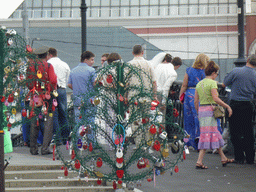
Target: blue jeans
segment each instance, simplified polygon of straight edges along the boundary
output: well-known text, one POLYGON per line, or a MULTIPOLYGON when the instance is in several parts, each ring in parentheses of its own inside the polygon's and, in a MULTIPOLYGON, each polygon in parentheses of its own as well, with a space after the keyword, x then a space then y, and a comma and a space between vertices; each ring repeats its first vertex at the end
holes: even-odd
POLYGON ((58 96, 56 99, 58 104, 56 108, 55 109, 53 121, 53 133, 56 134, 56 138, 61 141, 61 139, 64 143, 66 141, 68 137, 70 132, 68 124, 67 113, 67 100, 66 89, 62 88, 57 88, 58 96))

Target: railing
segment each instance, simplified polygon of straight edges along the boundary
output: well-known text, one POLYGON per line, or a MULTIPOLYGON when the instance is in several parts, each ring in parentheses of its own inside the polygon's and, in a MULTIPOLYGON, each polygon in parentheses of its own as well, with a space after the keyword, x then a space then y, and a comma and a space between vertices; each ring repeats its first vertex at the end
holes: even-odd
MULTIPOLYGON (((87 18, 113 18, 142 17, 164 17, 198 15, 206 15, 233 14, 237 14, 237 4, 231 4, 229 5, 212 6, 204 5, 200 5, 182 6, 174 5, 170 7, 163 6, 157 7, 159 6, 151 7, 130 7, 108 8, 92 8, 87 10, 87 18)), ((49 9, 45 8, 42 10, 28 10, 28 17, 31 18, 80 18, 80 8, 76 7, 71 9, 63 10, 65 9, 59 10, 49 9)), ((17 18, 22 18, 22 10, 16 10, 12 16, 12 18, 19 19, 17 18)))
MULTIPOLYGON (((175 118, 175 123, 178 123, 182 128, 184 124, 183 110, 183 106, 179 101, 179 94, 182 83, 182 81, 175 81, 170 89, 169 99, 171 99, 173 103, 174 107, 175 108, 177 109, 180 115, 179 116, 175 118)), ((218 90, 219 96, 225 103, 229 103, 228 99, 228 95, 229 93, 220 85, 222 84, 218 84, 218 90)), ((221 127, 224 128, 228 127, 228 117, 227 119, 228 114, 226 112, 226 117, 225 117, 219 121, 221 121, 221 127)))

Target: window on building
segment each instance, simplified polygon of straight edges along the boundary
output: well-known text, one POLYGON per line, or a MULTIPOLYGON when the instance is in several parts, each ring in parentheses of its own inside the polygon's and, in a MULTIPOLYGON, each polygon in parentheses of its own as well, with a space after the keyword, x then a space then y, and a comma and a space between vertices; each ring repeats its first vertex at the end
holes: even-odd
POLYGON ((92 0, 91 2, 91 6, 100 6, 100 0, 92 0))
POLYGON ((62 12, 61 17, 62 17, 66 18, 71 16, 70 13, 71 13, 71 9, 69 8, 62 8, 62 12))
POLYGON ((168 5, 168 0, 160 0, 160 5, 168 5))
POLYGON ((150 5, 158 5, 159 4, 159 0, 150 0, 150 5))
POLYGON ((101 0, 101 5, 102 7, 107 6, 108 6, 110 5, 110 1, 108 0, 103 0, 102 2, 101 0))
POLYGON ((69 0, 63 0, 62 3, 62 7, 66 7, 70 8, 71 6, 71 1, 69 0))
MULTIPOLYGON (((72 7, 82 6, 81 5, 81 1, 76 0, 72 0, 72 7)), ((89 6, 90 2, 91 1, 86 1, 86 5, 89 6)))
POLYGON ((189 0, 189 4, 198 4, 198 0, 189 0))
POLYGON ((173 5, 177 5, 179 3, 178 0, 171 0, 170 3, 171 7, 173 5))
POLYGON ((140 0, 140 5, 143 6, 148 6, 149 4, 149 0, 140 0))
POLYGON ((120 0, 111 0, 111 6, 119 6, 120 4, 120 0))
POLYGON ((61 0, 55 0, 52 2, 52 6, 55 7, 59 7, 60 9, 61 5, 61 0))
POLYGON ((42 7, 42 0, 35 0, 37 1, 33 1, 33 7, 40 8, 38 7, 42 7))
POLYGON ((129 6, 129 0, 120 0, 121 2, 121 6, 129 6))
POLYGON ((199 8, 199 13, 200 15, 204 15, 208 14, 208 6, 206 5, 200 5, 199 8))
POLYGON ((199 0, 199 4, 207 4, 209 0, 199 0))
POLYGON ((131 6, 137 5, 138 6, 139 5, 139 1, 137 0, 131 0, 131 6))
MULTIPOLYGON (((75 18, 79 18, 80 16, 80 8, 73 8, 72 11, 72 17, 75 18)), ((89 14, 88 10, 87 12, 88 17, 90 16, 88 14, 89 14)))
POLYGON ((50 8, 51 6, 51 0, 43 0, 43 8, 45 9, 46 8, 50 8))

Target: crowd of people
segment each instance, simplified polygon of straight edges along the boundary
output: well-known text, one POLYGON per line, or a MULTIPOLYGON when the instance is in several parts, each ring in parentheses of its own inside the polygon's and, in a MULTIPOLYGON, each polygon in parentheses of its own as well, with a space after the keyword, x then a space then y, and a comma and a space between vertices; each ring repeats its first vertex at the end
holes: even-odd
MULTIPOLYGON (((252 124, 253 106, 252 102, 254 94, 256 93, 256 73, 254 69, 256 66, 256 55, 250 56, 247 61, 246 66, 233 69, 224 79, 223 87, 227 86, 231 86, 231 97, 230 106, 222 101, 218 96, 218 86, 215 80, 219 73, 219 66, 203 53, 201 53, 196 58, 192 66, 187 68, 180 91, 180 101, 184 106, 184 129, 190 137, 189 141, 186 144, 199 151, 199 156, 196 164, 196 168, 201 169, 209 168, 203 164, 203 158, 207 149, 216 149, 220 155, 222 165, 225 166, 229 163, 246 163, 250 164, 254 163, 255 150, 254 147, 254 137, 252 124), (216 105, 220 105, 227 109, 229 118, 231 140, 234 147, 235 159, 230 159, 225 156, 222 149, 224 142, 221 134, 220 121, 214 117, 213 113, 216 105)), ((46 71, 49 75, 47 80, 51 85, 48 89, 49 92, 57 92, 57 101, 58 105, 54 111, 49 111, 43 125, 33 122, 30 125, 30 144, 30 151, 32 155, 38 155, 38 137, 40 126, 44 126, 41 154, 43 155, 52 153, 49 149, 49 144, 53 137, 58 138, 64 138, 58 142, 65 145, 66 139, 70 133, 67 116, 67 99, 66 86, 73 90, 73 99, 75 118, 76 123, 80 122, 79 114, 84 113, 94 113, 98 108, 94 105, 87 104, 91 107, 81 109, 81 103, 88 102, 82 100, 82 95, 89 92, 94 88, 97 77, 97 74, 94 65, 95 54, 89 51, 82 52, 80 64, 76 67, 70 70, 68 64, 58 58, 56 49, 43 47, 35 50, 34 53, 37 56, 39 65, 41 71, 46 71)), ((171 54, 163 52, 156 55, 150 62, 143 57, 144 51, 142 45, 134 45, 132 52, 134 58, 127 63, 143 70, 142 78, 145 89, 153 89, 153 99, 160 101, 160 110, 165 116, 166 110, 166 104, 171 85, 177 78, 177 74, 176 70, 182 65, 182 59, 178 57, 173 58, 171 54), (145 77, 145 73, 150 77, 150 81, 145 77)), ((121 56, 117 53, 111 53, 101 55, 101 67, 103 68, 113 62, 121 60, 121 56)), ((35 72, 35 66, 30 65, 27 72, 27 79, 32 79, 31 72, 35 72)), ((142 136, 138 135, 134 140, 137 147, 142 136)), ((37 86, 35 81, 28 84, 30 90, 37 86)), ((95 134, 91 131, 89 136, 91 140, 95 140, 95 134)), ((139 81, 131 80, 130 84, 136 85, 139 81)), ((94 116, 92 116, 89 122, 95 122, 94 116)), ((132 125, 132 132, 137 128, 132 125)), ((145 105, 151 105, 145 102, 145 105)))

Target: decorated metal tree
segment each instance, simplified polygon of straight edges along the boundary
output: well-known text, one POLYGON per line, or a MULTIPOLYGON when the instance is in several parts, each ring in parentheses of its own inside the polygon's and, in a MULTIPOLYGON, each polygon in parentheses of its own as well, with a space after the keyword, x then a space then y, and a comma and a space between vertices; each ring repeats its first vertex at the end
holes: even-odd
POLYGON ((21 100, 24 96, 21 90, 25 90, 23 81, 25 77, 26 60, 27 52, 32 50, 28 45, 27 47, 25 40, 21 36, 17 35, 15 30, 9 29, 8 30, 4 27, 1 27, 0 32, 0 48, 1 46, 0 55, 0 59, 1 63, 0 72, 1 79, 0 80, 0 100, 1 98, 0 107, 0 119, 1 127, 0 125, 1 139, 0 137, 1 143, 0 155, 1 163, 1 177, 1 187, 0 191, 4 191, 4 178, 3 174, 6 163, 4 166, 4 153, 12 152, 12 145, 9 133, 9 130, 17 125, 21 124, 21 119, 19 115, 21 108, 21 100))
MULTIPOLYGON (((128 188, 133 188, 134 184, 146 178, 149 181, 153 180, 154 175, 162 174, 167 170, 179 171, 177 165, 180 160, 185 157, 183 140, 184 134, 182 129, 179 125, 174 123, 174 116, 178 115, 174 109, 174 113, 163 115, 160 105, 153 90, 153 84, 149 76, 141 69, 120 61, 117 61, 97 71, 96 85, 93 90, 89 91, 79 96, 83 101, 73 107, 79 107, 80 112, 73 125, 73 129, 66 147, 66 151, 62 150, 61 145, 56 148, 59 156, 65 165, 65 176, 71 170, 75 170, 79 171, 81 176, 89 176, 98 178, 98 185, 102 180, 113 181, 113 188, 121 188, 124 181, 128 188), (167 126, 169 130, 169 136, 165 130, 167 126), (150 86, 144 84, 149 81, 150 86)), ((167 99, 167 106, 172 109, 172 102, 167 99)))
MULTIPOLYGON (((48 78, 46 71, 41 71, 40 68, 42 61, 36 57, 36 55, 32 54, 32 49, 21 36, 17 35, 15 30, 1 27, 0 32, 1 35, 0 40, 1 52, 0 50, 1 67, 0 72, 1 76, 0 87, 0 97, 1 101, 0 106, 0 121, 1 125, 0 129, 1 137, 1 151, 0 149, 2 163, 0 168, 3 174, 4 166, 4 153, 12 152, 12 145, 10 137, 8 137, 10 129, 25 123, 30 125, 32 120, 38 124, 44 121, 47 114, 53 114, 54 110, 54 99, 57 95, 47 89, 49 87, 48 78), (34 67, 35 71, 27 70, 34 67), (24 103, 30 103, 26 106, 24 103), (30 76, 30 78, 26 77, 30 76)), ((2 179, 1 184, 3 190, 4 188, 4 183, 2 179)), ((1 179, 5 178, 1 175, 1 179)))

